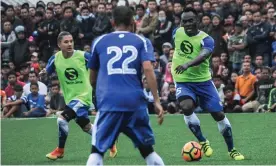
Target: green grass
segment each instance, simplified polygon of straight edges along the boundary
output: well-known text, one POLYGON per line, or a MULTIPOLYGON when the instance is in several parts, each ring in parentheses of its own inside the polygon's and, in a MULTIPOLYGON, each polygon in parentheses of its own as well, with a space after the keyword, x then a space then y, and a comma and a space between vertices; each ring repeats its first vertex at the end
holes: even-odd
MULTIPOLYGON (((199 162, 187 163, 182 159, 180 154, 182 146, 187 142, 196 139, 187 128, 183 120, 183 116, 166 116, 163 126, 158 126, 155 117, 151 117, 151 122, 154 132, 156 140, 155 149, 163 159, 166 165, 184 165, 191 164, 210 165, 214 164, 225 165, 232 165, 236 164, 240 165, 269 164, 276 164, 275 154, 276 144, 276 134, 275 130, 276 124, 276 114, 231 114, 227 115, 232 124, 233 130, 235 147, 245 155, 246 160, 242 161, 234 161, 230 159, 227 153, 227 149, 222 136, 218 133, 217 125, 210 116, 206 115, 199 115, 203 132, 210 141, 214 151, 213 155, 210 159, 205 157, 199 162)), ((1 164, 8 165, 77 165, 85 165, 90 151, 91 143, 91 137, 81 131, 79 127, 72 121, 70 124, 70 132, 67 140, 65 158, 55 161, 51 161, 45 158, 45 155, 56 147, 57 143, 57 134, 56 119, 45 119, 19 120, 2 120, 1 159, 1 164)), ((130 140, 122 134, 119 139, 118 148, 118 156, 114 159, 109 158, 107 153, 105 157, 104 164, 109 165, 145 165, 144 161, 140 156, 138 150, 135 150, 130 140)))

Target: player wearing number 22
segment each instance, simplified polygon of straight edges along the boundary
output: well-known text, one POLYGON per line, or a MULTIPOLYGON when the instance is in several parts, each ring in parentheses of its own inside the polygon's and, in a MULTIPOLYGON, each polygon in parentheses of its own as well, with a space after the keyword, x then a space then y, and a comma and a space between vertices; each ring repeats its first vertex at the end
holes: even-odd
MULTIPOLYGON (((45 156, 51 160, 55 160, 64 156, 64 149, 69 129, 68 123, 74 119, 78 125, 82 128, 83 131, 91 135, 92 135, 92 124, 91 124, 88 116, 88 112, 90 108, 94 107, 92 101, 92 88, 89 81, 89 74, 87 66, 87 62, 91 55, 82 51, 74 50, 74 43, 72 35, 68 32, 61 32, 58 37, 58 46, 60 47, 61 51, 58 52, 50 58, 48 64, 41 74, 44 73, 52 74, 55 70, 58 76, 65 100, 66 106, 64 110, 58 118, 57 120, 59 135, 59 139, 58 147, 50 153, 45 156)), ((114 149, 110 151, 114 151, 115 147, 114 149)))
POLYGON ((118 136, 121 132, 128 136, 139 150, 148 165, 165 165, 160 157, 153 149, 153 145, 155 141, 153 133, 149 123, 149 117, 147 113, 147 106, 145 97, 143 93, 142 82, 142 68, 147 80, 155 100, 155 104, 156 110, 159 116, 159 125, 163 120, 163 111, 157 93, 157 86, 152 63, 154 60, 153 47, 149 40, 136 34, 129 32, 133 25, 132 10, 124 6, 118 6, 113 11, 113 17, 115 25, 115 32, 101 36, 94 41, 91 48, 92 48, 91 58, 88 64, 90 71, 90 77, 92 86, 96 88, 96 100, 98 111, 94 122, 92 138, 92 150, 86 165, 103 165, 103 156, 107 149, 110 148, 118 136))
POLYGON ((208 140, 202 134, 200 126, 200 122, 194 111, 196 103, 203 109, 209 111, 213 117, 217 122, 219 130, 223 136, 227 145, 230 157, 236 160, 243 160, 245 157, 234 148, 231 124, 223 112, 223 109, 220 103, 220 99, 217 91, 211 79, 211 74, 209 70, 209 60, 214 48, 214 40, 207 34, 197 29, 197 12, 191 8, 186 8, 181 17, 181 26, 174 31, 173 36, 175 47, 172 63, 172 73, 177 89, 176 95, 184 114, 184 118, 185 122, 200 143, 205 154, 208 158, 212 155, 213 151, 208 140))

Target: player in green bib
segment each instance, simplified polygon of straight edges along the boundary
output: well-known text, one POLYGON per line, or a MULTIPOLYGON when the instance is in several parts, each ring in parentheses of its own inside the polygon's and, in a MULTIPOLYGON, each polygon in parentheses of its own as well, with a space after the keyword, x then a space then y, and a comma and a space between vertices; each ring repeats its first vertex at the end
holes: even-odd
MULTIPOLYGON (((51 74, 56 71, 64 97, 66 105, 65 109, 58 118, 57 121, 59 132, 59 143, 57 148, 50 153, 45 156, 51 160, 55 160, 64 156, 64 149, 69 129, 68 123, 73 119, 75 119, 76 123, 81 127, 83 131, 91 135, 92 135, 92 125, 88 116, 88 111, 95 108, 92 102, 92 88, 89 77, 89 72, 87 66, 88 59, 91 57, 89 53, 77 50, 74 50, 74 43, 72 35, 68 32, 61 32, 58 37, 58 45, 61 50, 51 57, 45 69, 40 74, 46 73, 51 74)), ((113 146, 111 151, 113 155, 112 157, 116 157, 117 151, 116 146, 113 146)))
POLYGON ((218 93, 211 79, 209 60, 214 48, 214 39, 204 32, 199 30, 197 26, 197 12, 191 8, 186 8, 181 17, 181 21, 182 27, 177 28, 173 33, 173 37, 175 46, 175 50, 172 61, 172 67, 171 67, 173 78, 176 83, 176 96, 181 108, 184 113, 184 118, 185 122, 202 146, 205 156, 209 157, 212 155, 213 151, 208 140, 202 134, 200 126, 200 122, 194 111, 196 104, 200 106, 201 108, 210 112, 212 116, 217 122, 219 130, 223 136, 227 145, 230 157, 236 160, 243 160, 245 157, 234 148, 231 125, 224 113, 223 110, 218 93))

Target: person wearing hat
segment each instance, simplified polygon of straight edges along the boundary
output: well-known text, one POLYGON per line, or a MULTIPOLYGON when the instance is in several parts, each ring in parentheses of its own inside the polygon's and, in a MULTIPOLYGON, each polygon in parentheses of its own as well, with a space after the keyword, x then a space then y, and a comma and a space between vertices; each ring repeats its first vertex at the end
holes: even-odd
POLYGON ((15 31, 17 38, 11 45, 10 48, 10 61, 13 62, 17 70, 20 65, 28 61, 28 49, 29 43, 27 39, 26 40, 25 29, 23 26, 17 26, 15 29, 15 31))
POLYGON ((241 33, 243 32, 243 28, 241 23, 239 22, 238 21, 235 25, 234 31, 234 35, 229 38, 228 44, 228 48, 230 56, 230 61, 232 62, 233 66, 232 65, 233 69, 234 70, 238 72, 241 68, 242 60, 245 55, 246 55, 246 51, 245 47, 247 46, 247 42, 245 34, 241 33))
POLYGON ((171 47, 172 49, 172 44, 168 42, 165 42, 162 46, 163 55, 160 56, 161 61, 162 60, 167 64, 169 60, 169 55, 171 47))

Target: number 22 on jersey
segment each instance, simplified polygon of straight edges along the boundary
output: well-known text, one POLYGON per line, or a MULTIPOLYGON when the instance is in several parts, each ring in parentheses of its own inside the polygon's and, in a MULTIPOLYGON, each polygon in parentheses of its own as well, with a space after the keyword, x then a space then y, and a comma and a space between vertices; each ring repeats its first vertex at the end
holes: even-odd
POLYGON ((137 49, 133 46, 129 45, 126 45, 122 47, 122 49, 116 46, 111 46, 107 48, 107 54, 109 55, 114 52, 115 54, 115 56, 110 59, 107 64, 107 69, 108 75, 119 74, 137 74, 137 72, 135 68, 130 68, 128 67, 129 63, 130 63, 137 59, 138 53, 137 49), (129 51, 131 55, 125 59, 122 63, 122 64, 121 68, 114 68, 113 65, 114 63, 119 61, 122 57, 122 56, 126 55, 129 51))

